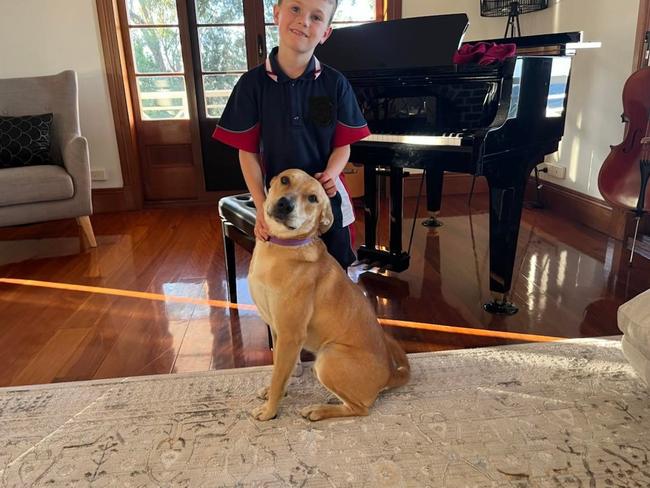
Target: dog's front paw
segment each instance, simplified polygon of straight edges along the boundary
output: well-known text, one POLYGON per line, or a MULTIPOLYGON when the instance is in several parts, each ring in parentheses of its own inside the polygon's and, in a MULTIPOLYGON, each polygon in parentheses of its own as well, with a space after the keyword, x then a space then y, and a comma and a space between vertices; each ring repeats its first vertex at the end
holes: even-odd
POLYGON ((307 419, 312 421, 316 421, 320 420, 324 418, 323 413, 323 405, 312 404, 300 410, 301 416, 307 419))
MULTIPOLYGON (((269 390, 270 392, 270 386, 268 386, 262 388, 258 390, 256 394, 258 398, 264 400, 268 400, 269 390)), ((283 394, 284 397, 288 396, 286 395, 288 394, 286 390, 285 390, 283 394)))
POLYGON ((256 419, 260 421, 266 421, 275 418, 277 415, 277 409, 271 409, 267 401, 261 406, 256 408, 251 411, 252 416, 256 419))

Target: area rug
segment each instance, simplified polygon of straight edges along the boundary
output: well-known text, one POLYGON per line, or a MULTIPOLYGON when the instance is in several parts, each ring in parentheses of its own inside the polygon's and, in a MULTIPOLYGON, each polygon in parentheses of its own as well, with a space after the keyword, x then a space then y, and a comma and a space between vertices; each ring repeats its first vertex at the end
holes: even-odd
POLYGON ((270 379, 270 366, 184 375, 171 375, 0 389, 0 486, 157 486, 210 487, 227 486, 400 487, 605 486, 650 487, 650 394, 621 354, 620 338, 576 340, 410 355, 413 374, 411 384, 381 396, 368 417, 310 423, 299 416, 299 408, 316 401, 327 401, 328 395, 309 370, 293 381, 277 419, 263 423, 252 420, 248 412, 261 402, 253 394, 270 379))

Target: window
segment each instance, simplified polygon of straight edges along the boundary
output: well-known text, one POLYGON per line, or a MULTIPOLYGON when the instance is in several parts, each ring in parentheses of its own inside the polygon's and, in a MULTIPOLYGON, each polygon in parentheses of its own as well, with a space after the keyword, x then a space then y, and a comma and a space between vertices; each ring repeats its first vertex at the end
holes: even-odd
POLYGON ((240 75, 248 70, 247 61, 245 22, 243 4, 240 0, 195 0, 196 20, 206 115, 211 118, 220 117, 230 94, 240 75))
POLYGON ((187 98, 177 12, 175 0, 126 0, 128 28, 141 116, 143 120, 178 119, 189 119, 187 98))

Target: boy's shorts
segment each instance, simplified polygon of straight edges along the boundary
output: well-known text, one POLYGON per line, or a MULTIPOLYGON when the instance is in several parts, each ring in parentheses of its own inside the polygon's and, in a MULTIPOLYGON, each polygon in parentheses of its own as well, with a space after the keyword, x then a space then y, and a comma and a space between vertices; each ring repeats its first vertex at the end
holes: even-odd
POLYGON ((334 220, 332 227, 324 234, 321 237, 329 252, 345 270, 357 259, 352 246, 351 231, 350 226, 342 227, 341 196, 338 192, 331 200, 332 209, 334 220))

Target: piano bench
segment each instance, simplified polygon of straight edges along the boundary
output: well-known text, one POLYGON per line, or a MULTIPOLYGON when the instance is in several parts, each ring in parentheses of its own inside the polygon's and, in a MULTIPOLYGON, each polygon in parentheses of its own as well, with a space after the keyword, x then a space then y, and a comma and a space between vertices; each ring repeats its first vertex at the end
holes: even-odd
POLYGON ((255 243, 254 229, 256 220, 256 215, 254 203, 249 193, 220 198, 218 205, 222 230, 228 293, 229 301, 237 303, 236 276, 235 242, 252 254, 255 243))

